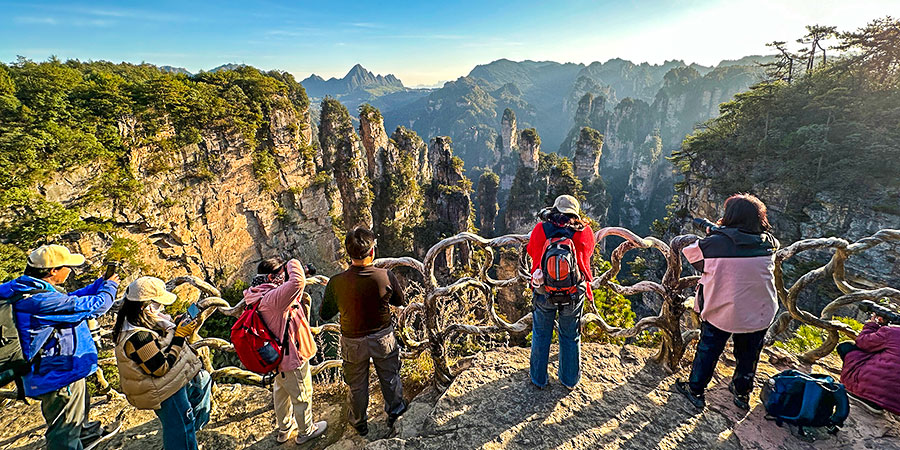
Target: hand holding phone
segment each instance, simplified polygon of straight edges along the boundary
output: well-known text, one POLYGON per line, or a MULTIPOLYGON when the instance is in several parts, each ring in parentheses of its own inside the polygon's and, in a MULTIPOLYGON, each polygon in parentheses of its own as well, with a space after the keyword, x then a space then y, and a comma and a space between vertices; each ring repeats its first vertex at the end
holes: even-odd
POLYGON ((107 263, 107 267, 102 279, 109 280, 116 275, 117 270, 119 266, 119 262, 112 261, 107 263))
POLYGON ((187 309, 186 313, 186 317, 190 320, 194 320, 195 319, 199 316, 200 312, 200 310, 196 303, 192 303, 187 309))

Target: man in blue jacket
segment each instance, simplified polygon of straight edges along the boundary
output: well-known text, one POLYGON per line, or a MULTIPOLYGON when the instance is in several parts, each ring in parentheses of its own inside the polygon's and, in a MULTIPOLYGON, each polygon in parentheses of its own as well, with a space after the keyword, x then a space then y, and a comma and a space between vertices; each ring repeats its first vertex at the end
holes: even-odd
POLYGON ((0 298, 19 297, 13 305, 17 327, 25 358, 34 359, 33 371, 23 377, 25 396, 40 399, 42 412, 47 424, 46 440, 49 449, 81 450, 84 446, 100 437, 99 423, 88 424, 90 401, 84 379, 98 370, 98 354, 86 320, 105 314, 112 305, 116 295, 118 276, 113 276, 110 280, 98 279, 89 286, 67 294, 59 286, 63 285, 74 267, 82 265, 86 259, 81 255, 72 253, 65 247, 58 245, 44 245, 29 255, 24 275, 0 286, 0 298))

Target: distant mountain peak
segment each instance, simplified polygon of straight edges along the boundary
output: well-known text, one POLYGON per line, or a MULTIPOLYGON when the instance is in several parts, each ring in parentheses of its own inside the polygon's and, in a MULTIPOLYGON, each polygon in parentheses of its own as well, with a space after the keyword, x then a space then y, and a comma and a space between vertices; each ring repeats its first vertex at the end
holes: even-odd
POLYGON ((209 70, 210 73, 214 73, 218 72, 223 71, 235 70, 239 68, 246 67, 246 65, 244 64, 230 63, 226 63, 209 70))
POLYGON ((331 78, 326 81, 320 76, 313 74, 300 82, 306 88, 309 95, 314 98, 322 98, 329 96, 340 99, 344 96, 353 92, 369 90, 392 91, 405 89, 402 83, 394 74, 380 75, 374 74, 358 63, 349 70, 343 78, 331 78))
POLYGON ((375 77, 371 72, 364 68, 361 64, 358 63, 352 67, 349 72, 345 75, 344 79, 356 76, 364 76, 375 77))

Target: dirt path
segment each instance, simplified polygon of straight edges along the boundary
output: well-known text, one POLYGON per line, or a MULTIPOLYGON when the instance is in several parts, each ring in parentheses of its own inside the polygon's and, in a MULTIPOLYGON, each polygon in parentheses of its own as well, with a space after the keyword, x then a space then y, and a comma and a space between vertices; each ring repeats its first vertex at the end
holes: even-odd
MULTIPOLYGON (((369 437, 361 438, 346 423, 345 388, 340 384, 316 385, 313 417, 330 421, 326 437, 302 447, 276 444, 270 392, 265 388, 237 385, 220 385, 213 394, 217 407, 208 426, 198 434, 204 449, 261 449, 290 448, 342 450, 361 449, 533 449, 537 448, 674 449, 716 448, 727 449, 900 449, 900 420, 890 415, 873 415, 860 408, 851 408, 851 417, 836 437, 824 434, 813 444, 806 443, 769 421, 755 391, 749 414, 735 407, 726 388, 735 363, 729 356, 719 367, 707 398, 707 408, 699 412, 674 392, 673 383, 678 376, 686 377, 686 370, 672 376, 651 361, 652 349, 595 344, 584 344, 582 357, 583 373, 580 385, 570 392, 555 380, 556 349, 551 352, 551 388, 537 391, 528 382, 528 348, 500 349, 478 355, 472 368, 460 375, 444 393, 428 389, 417 397, 392 433, 386 428, 379 391, 373 379, 369 437)), ((25 405, 20 403, 4 408, 0 415, 0 450, 39 449, 43 442, 44 424, 37 404, 25 405)), ((126 417, 123 432, 104 449, 162 449, 159 424, 153 412, 130 410, 126 417)), ((96 396, 91 418, 109 422, 127 403, 121 398, 109 400, 96 396)), ((764 354, 757 383, 790 365, 764 354)), ((799 369, 820 373, 834 371, 836 362, 827 358, 822 364, 799 369)))

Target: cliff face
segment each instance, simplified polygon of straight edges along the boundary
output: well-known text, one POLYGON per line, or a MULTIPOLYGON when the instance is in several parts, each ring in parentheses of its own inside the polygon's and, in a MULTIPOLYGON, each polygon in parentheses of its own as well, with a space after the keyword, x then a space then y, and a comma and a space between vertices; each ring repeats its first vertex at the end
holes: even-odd
MULTIPOLYGON (((289 256, 321 264, 325 270, 336 270, 340 244, 333 234, 329 211, 340 207, 333 196, 328 195, 326 186, 315 182, 316 167, 310 145, 312 137, 309 112, 288 108, 271 110, 264 128, 261 148, 253 150, 242 134, 225 127, 200 129, 199 142, 164 155, 155 147, 142 144, 143 124, 133 117, 121 120, 118 127, 122 140, 131 148, 128 164, 142 188, 135 204, 118 204, 110 199, 79 211, 83 220, 105 218, 108 231, 75 233, 65 236, 75 241, 75 246, 91 260, 101 261, 110 252, 126 252, 128 260, 142 269, 142 273, 163 278, 191 274, 227 285, 237 279, 245 279, 254 273, 256 264, 263 258, 275 255, 289 256), (259 160, 271 157, 271 164, 261 167, 259 160)), ((79 204, 88 191, 95 174, 93 168, 79 167, 53 177, 39 189, 46 200, 67 205, 79 204)), ((174 129, 161 130, 157 138, 174 134, 174 129)))
POLYGON ((588 127, 581 128, 581 130, 579 138, 575 145, 575 149, 573 161, 575 173, 579 179, 591 181, 599 175, 599 165, 602 153, 603 137, 599 132, 588 127))
POLYGON ((353 128, 349 113, 343 105, 332 99, 326 99, 322 104, 319 134, 319 140, 324 156, 323 170, 331 169, 334 175, 334 182, 340 194, 342 206, 343 229, 348 230, 360 225, 372 228, 371 206, 372 202, 372 194, 370 188, 370 179, 367 175, 365 152, 353 128))
MULTIPOLYGON (((425 150, 423 141, 414 133, 401 127, 392 134, 382 151, 376 153, 376 164, 380 169, 380 175, 372 179, 375 194, 372 210, 375 234, 379 236, 379 246, 384 256, 400 256, 412 254, 414 246, 414 231, 421 225, 422 219, 423 198, 419 178, 423 169, 419 164, 425 150)), ((380 122, 371 124, 374 135, 385 135, 383 127, 380 122)), ((360 116, 361 124, 365 120, 360 116)))
MULTIPOLYGON (((360 135, 363 146, 366 152, 367 170, 369 179, 373 180, 381 177, 384 171, 382 163, 383 159, 381 153, 384 152, 388 145, 388 137, 385 131, 383 119, 379 111, 373 108, 364 106, 360 110, 360 114, 359 118, 360 124, 360 135)), ((373 193, 377 196, 378 192, 376 188, 373 193)))
POLYGON ((518 140, 519 148, 519 154, 521 166, 531 169, 535 169, 538 163, 541 146, 541 140, 535 129, 531 128, 531 129, 522 130, 518 140))
POLYGON ((518 146, 517 142, 518 138, 517 133, 517 125, 515 113, 511 109, 507 108, 504 111, 501 121, 501 127, 500 138, 502 139, 501 146, 501 157, 511 154, 518 146))
POLYGON ((478 216, 478 226, 480 233, 483 237, 489 237, 494 236, 494 226, 498 211, 498 206, 499 176, 491 171, 487 171, 482 173, 479 179, 477 191, 478 216))
MULTIPOLYGON (((474 221, 471 198, 471 182, 464 176, 463 161, 453 155, 450 138, 442 136, 432 138, 429 147, 429 159, 432 163, 431 183, 425 190, 425 201, 426 217, 423 233, 418 236, 420 253, 444 237, 448 237, 470 229, 474 221)), ((447 266, 453 266, 452 252, 448 251, 447 266)), ((464 260, 468 255, 462 254, 464 260)))
MULTIPOLYGON (((584 127, 593 128, 603 135, 603 155, 600 159, 599 170, 610 196, 608 224, 628 227, 642 233, 647 233, 653 220, 665 216, 665 208, 674 194, 675 173, 670 163, 664 158, 679 148, 684 137, 692 131, 694 126, 716 115, 720 103, 727 101, 736 93, 744 90, 756 80, 758 71, 744 66, 731 66, 717 68, 703 75, 695 67, 674 65, 665 71, 659 85, 655 85, 656 95, 651 105, 641 99, 625 98, 609 109, 606 99, 610 92, 600 90, 597 85, 582 79, 576 93, 584 92, 579 101, 574 116, 574 126, 560 148, 560 152, 575 156, 579 150, 580 132, 584 127)), ((585 158, 575 158, 576 171, 581 179, 590 167, 585 158)), ((609 77, 608 69, 619 67, 613 64, 603 69, 609 77)), ((647 85, 638 90, 646 93, 647 85)))

